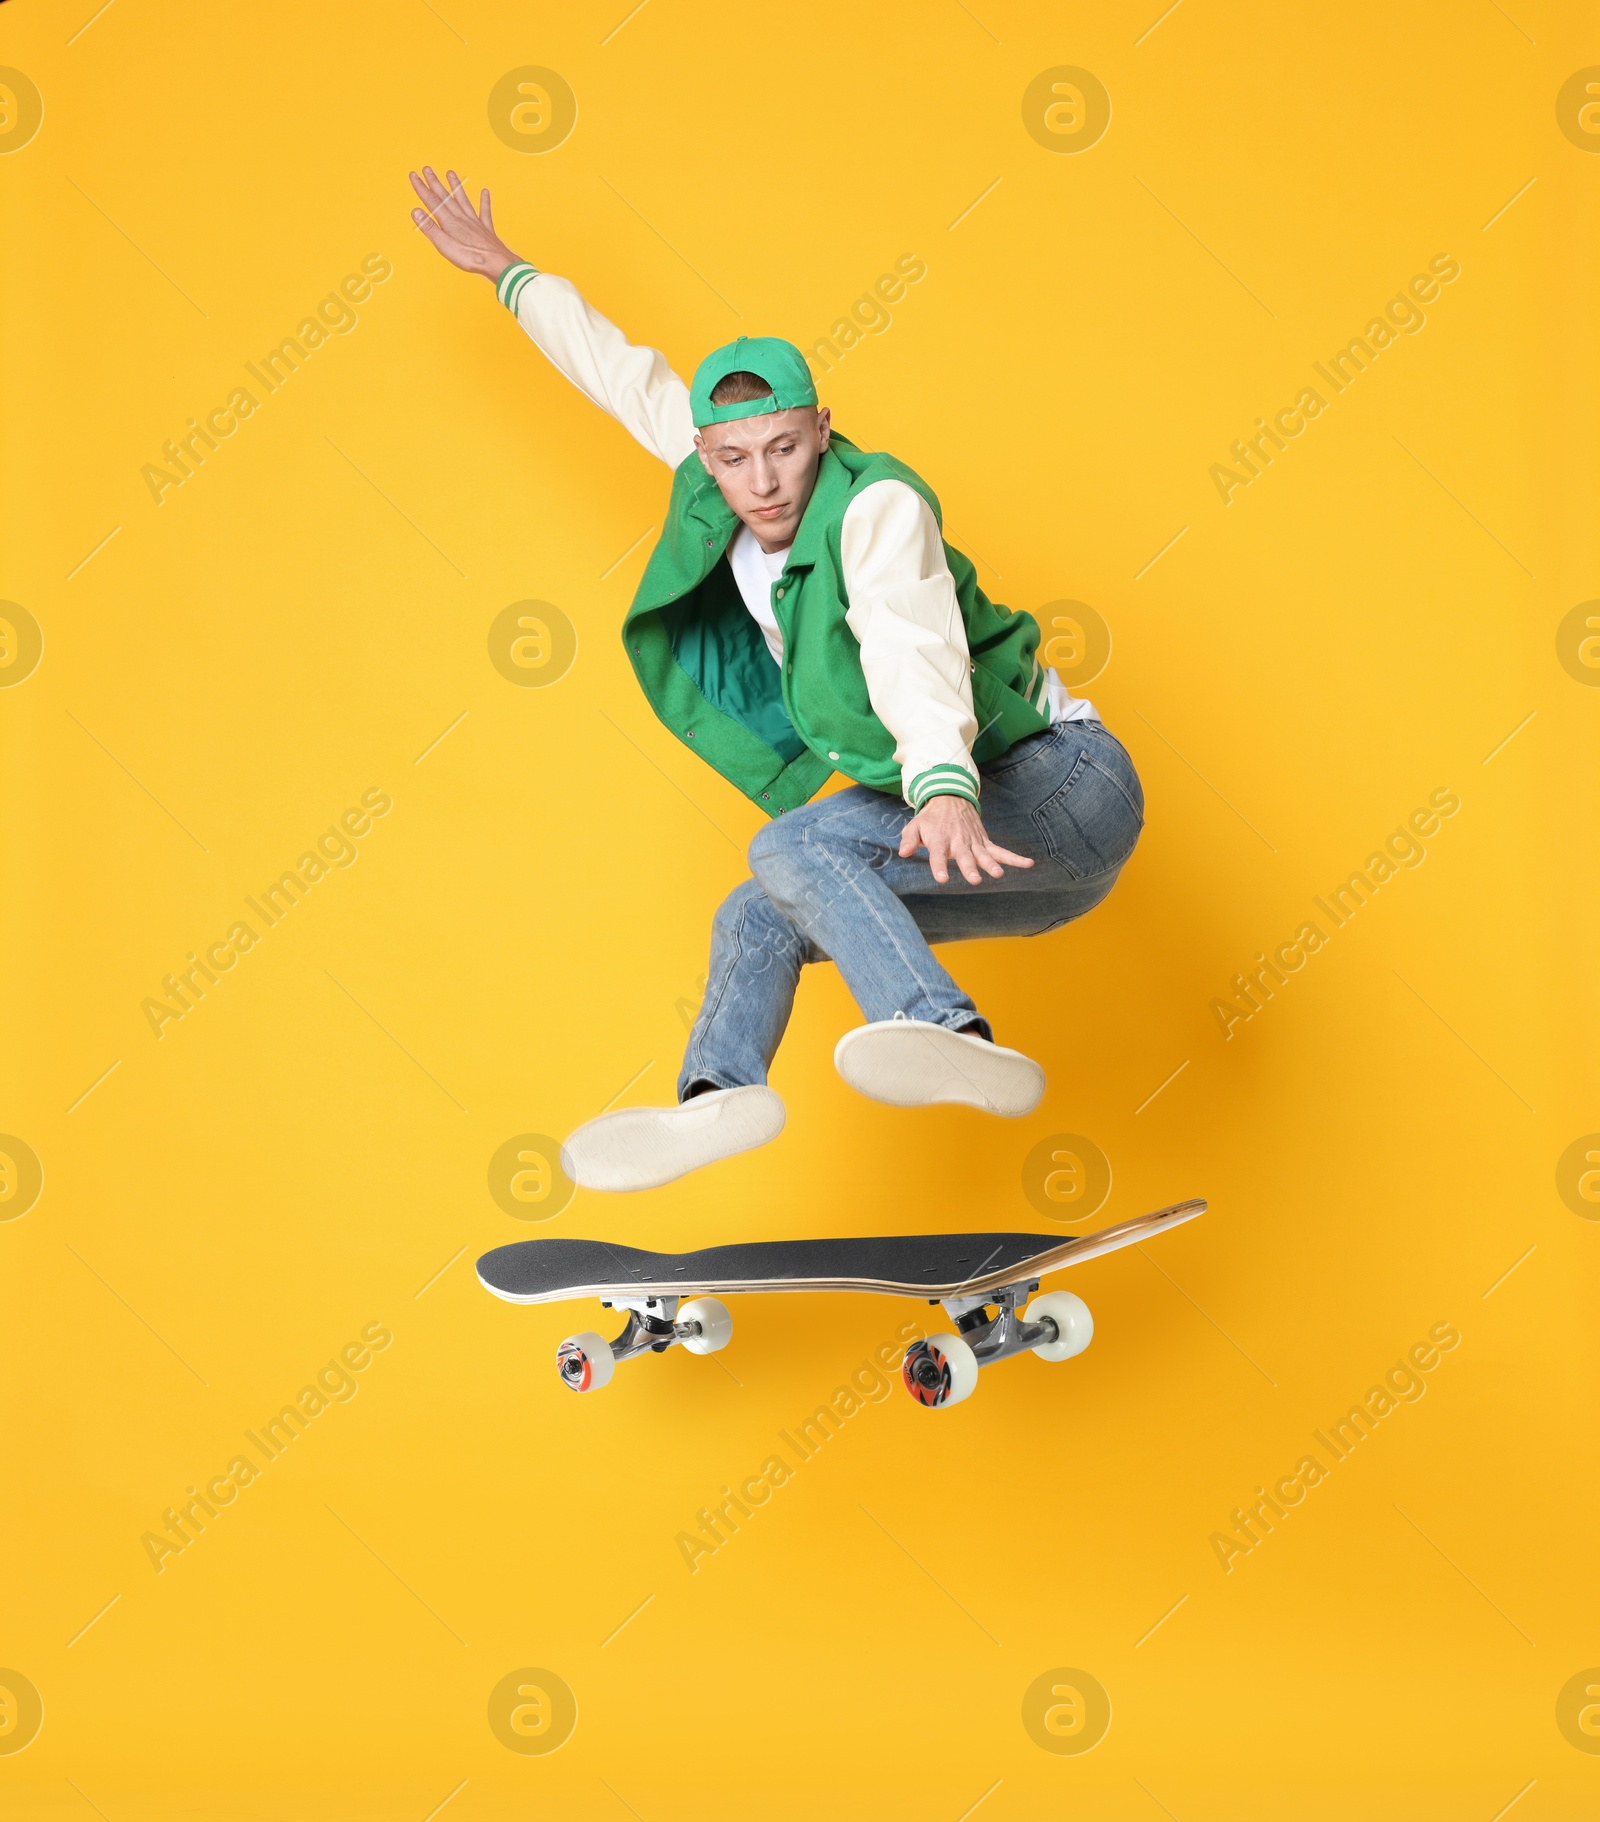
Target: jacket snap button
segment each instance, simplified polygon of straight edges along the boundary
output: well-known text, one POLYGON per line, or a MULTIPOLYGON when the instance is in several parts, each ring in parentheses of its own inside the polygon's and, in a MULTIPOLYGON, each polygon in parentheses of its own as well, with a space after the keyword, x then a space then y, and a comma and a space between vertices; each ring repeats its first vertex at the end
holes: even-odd
POLYGON ((686 737, 692 740, 695 736, 695 731, 689 728, 686 732, 686 737))
POLYGON ((712 547, 714 544, 714 539, 708 537, 705 541, 707 547, 712 547))
POLYGON ((780 587, 776 592, 779 600, 783 599, 785 594, 785 589, 780 587))
POLYGON ((763 792, 761 795, 763 801, 769 801, 769 793, 763 792))
POLYGON ((841 755, 835 751, 828 754, 828 758, 832 761, 837 762, 841 755))

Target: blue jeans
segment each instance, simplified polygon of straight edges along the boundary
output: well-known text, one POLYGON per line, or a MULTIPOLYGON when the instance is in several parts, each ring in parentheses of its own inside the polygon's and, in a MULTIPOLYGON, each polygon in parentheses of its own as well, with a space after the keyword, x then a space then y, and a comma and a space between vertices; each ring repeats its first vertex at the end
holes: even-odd
POLYGON ((1095 721, 1062 722, 1017 744, 981 772, 982 819, 991 841, 1034 860, 1035 865, 969 886, 952 861, 948 885, 934 883, 925 855, 902 860, 897 848, 912 811, 903 802, 859 784, 776 818, 755 836, 748 853, 753 877, 727 897, 714 918, 708 985, 678 1080, 680 1100, 696 1083, 721 1088, 763 1083, 787 1025, 801 969, 805 963, 833 959, 868 1022, 904 1016, 992 1036, 988 1023, 931 952, 930 944, 985 937, 1044 935, 1087 913, 1108 894, 1143 827, 1143 792, 1131 759, 1119 741, 1095 721))

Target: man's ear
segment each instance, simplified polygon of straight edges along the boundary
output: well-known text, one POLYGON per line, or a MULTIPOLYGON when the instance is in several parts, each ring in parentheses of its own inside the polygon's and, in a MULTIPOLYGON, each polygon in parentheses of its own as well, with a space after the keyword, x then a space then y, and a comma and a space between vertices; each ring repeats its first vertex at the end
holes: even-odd
POLYGON ((696 450, 705 472, 715 478, 702 437, 697 430, 694 439, 696 450))
POLYGON ((819 452, 827 450, 831 427, 831 413, 829 407, 823 407, 818 410, 817 424, 819 436, 819 452))

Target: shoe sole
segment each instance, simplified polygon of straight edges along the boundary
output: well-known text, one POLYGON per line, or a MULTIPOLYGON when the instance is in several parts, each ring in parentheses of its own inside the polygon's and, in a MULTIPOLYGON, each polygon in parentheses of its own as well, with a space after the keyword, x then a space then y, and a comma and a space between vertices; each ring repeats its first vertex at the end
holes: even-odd
POLYGON ((754 1148, 777 1137, 786 1122, 783 1102, 773 1090, 712 1100, 702 1095, 673 1109, 629 1108, 603 1115, 576 1130, 560 1148, 562 1170, 578 1187, 611 1192, 635 1191, 661 1186, 718 1160, 754 1148))
POLYGON ((867 1097, 895 1106, 967 1105, 1011 1119, 1031 1113, 1043 1096, 1046 1081, 1042 1067, 1022 1054, 924 1022, 897 1020, 876 1022, 846 1033, 835 1048, 834 1065, 845 1081, 867 1097))

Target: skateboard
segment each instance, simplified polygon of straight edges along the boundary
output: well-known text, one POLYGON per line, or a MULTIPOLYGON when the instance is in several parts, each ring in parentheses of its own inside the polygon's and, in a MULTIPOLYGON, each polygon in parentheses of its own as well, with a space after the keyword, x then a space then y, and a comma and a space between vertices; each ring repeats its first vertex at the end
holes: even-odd
POLYGON ((1081 1298, 1061 1290, 1034 1297, 1042 1277, 1164 1232, 1205 1212, 1206 1202, 1195 1198, 1078 1238, 1031 1233, 974 1233, 748 1242, 683 1253, 655 1253, 596 1240, 555 1237, 496 1247, 477 1261, 478 1277, 487 1290, 506 1301, 529 1304, 591 1297, 628 1314, 624 1331, 611 1342, 592 1330, 567 1337, 557 1349, 561 1381, 573 1391, 592 1392, 610 1383, 617 1362, 680 1345, 695 1355, 719 1352, 732 1337, 732 1315, 716 1293, 861 1292, 912 1297, 943 1305, 955 1328, 908 1347, 901 1370, 906 1390, 923 1407, 941 1408, 961 1402, 975 1390, 980 1368, 1026 1350, 1052 1362, 1079 1355, 1093 1338, 1093 1319, 1081 1298))

